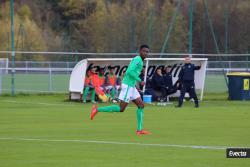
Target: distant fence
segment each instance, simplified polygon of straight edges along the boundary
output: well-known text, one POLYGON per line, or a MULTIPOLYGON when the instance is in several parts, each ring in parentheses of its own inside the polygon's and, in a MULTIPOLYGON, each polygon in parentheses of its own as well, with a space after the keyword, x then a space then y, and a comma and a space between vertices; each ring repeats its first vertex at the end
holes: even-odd
MULTIPOLYGON (((84 56, 80 58, 107 57, 133 57, 137 53, 75 53, 51 52, 18 52, 15 54, 28 54, 29 58, 33 59, 37 56, 44 56, 44 60, 51 56, 56 57, 56 56, 61 58, 64 57, 65 61, 37 61, 38 60, 30 61, 15 61, 15 73, 14 77, 15 81, 15 92, 32 93, 46 93, 50 92, 55 93, 68 93, 69 82, 70 74, 75 65, 76 65, 77 61, 67 61, 65 60, 69 60, 63 56, 84 56)), ((208 58, 208 62, 206 79, 205 86, 205 93, 216 92, 227 92, 227 86, 225 80, 224 73, 231 71, 250 71, 250 54, 245 54, 241 55, 235 54, 223 54, 219 55, 211 54, 193 54, 192 56, 196 58, 208 58)), ((8 68, 0 67, 0 71, 7 70, 8 73, 0 73, 0 93, 11 93, 11 77, 12 66, 10 57, 9 52, 4 51, 0 51, 0 57, 5 58, 9 58, 8 68)), ((188 54, 172 54, 166 53, 162 54, 158 53, 154 53, 149 57, 182 57, 188 54)))
MULTIPOLYGON (((70 74, 73 68, 76 63, 74 62, 16 62, 15 75, 15 92, 32 93, 46 92, 59 93, 68 93, 68 86, 69 82, 70 74)), ((223 73, 221 68, 210 68, 210 66, 216 67, 221 66, 213 62, 208 62, 207 74, 206 78, 205 87, 205 92, 226 92, 227 88, 223 74, 223 73)), ((11 93, 11 70, 10 66, 8 69, 8 73, 0 73, 1 77, 2 87, 0 92, 5 93, 11 93)), ((225 68, 224 70, 227 72, 232 71, 249 71, 249 68, 225 68)), ((229 62, 233 66, 233 62, 229 62)))

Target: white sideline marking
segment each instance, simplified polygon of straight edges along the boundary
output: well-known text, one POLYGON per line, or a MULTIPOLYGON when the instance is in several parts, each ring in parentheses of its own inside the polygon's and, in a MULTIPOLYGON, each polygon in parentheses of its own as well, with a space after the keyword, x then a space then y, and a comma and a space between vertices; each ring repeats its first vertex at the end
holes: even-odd
POLYGON ((64 104, 56 103, 52 104, 54 103, 50 103, 36 102, 23 102, 11 100, 3 100, 3 102, 12 103, 27 104, 36 104, 40 105, 55 106, 65 106, 76 105, 74 103, 70 103, 64 104))
MULTIPOLYGON (((52 106, 76 106, 80 104, 83 104, 81 103, 77 103, 65 102, 65 104, 57 103, 51 103, 35 102, 25 102, 21 101, 9 100, 2 100, 4 101, 0 101, 1 102, 11 103, 24 104, 35 104, 39 105, 52 106)), ((135 106, 129 106, 126 108, 138 108, 135 106)), ((147 106, 148 109, 150 106, 147 106)))
POLYGON ((8 140, 25 141, 33 141, 50 142, 67 142, 84 143, 90 143, 105 144, 122 145, 129 145, 144 146, 161 147, 168 147, 185 148, 200 149, 217 150, 224 150, 229 147, 221 146, 204 146, 186 145, 166 144, 141 143, 129 142, 125 142, 107 141, 103 141, 85 140, 71 140, 53 139, 48 139, 30 138, 15 138, 5 137, 1 137, 0 140, 8 140))

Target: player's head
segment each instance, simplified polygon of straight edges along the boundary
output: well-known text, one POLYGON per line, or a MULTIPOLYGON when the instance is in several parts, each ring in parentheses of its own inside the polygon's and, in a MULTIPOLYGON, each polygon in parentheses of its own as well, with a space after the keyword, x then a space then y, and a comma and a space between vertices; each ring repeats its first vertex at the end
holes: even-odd
POLYGON ((105 71, 104 68, 100 68, 99 70, 99 74, 104 75, 105 71))
POLYGON ((141 73, 144 74, 145 74, 145 67, 143 67, 141 73))
POLYGON ((86 73, 87 76, 90 76, 91 74, 91 69, 88 69, 86 73))
POLYGON ((108 70, 109 68, 109 73, 112 74, 114 73, 114 67, 109 67, 108 70))
POLYGON ((143 60, 148 56, 149 52, 149 46, 147 45, 141 45, 140 48, 140 56, 141 56, 143 60))
POLYGON ((96 69, 94 67, 90 67, 87 71, 87 73, 91 74, 89 75, 96 73, 96 69))
POLYGON ((166 68, 165 66, 165 71, 166 73, 170 73, 171 71, 172 66, 171 68, 171 66, 167 66, 166 68))
POLYGON ((163 68, 159 67, 156 69, 156 73, 159 75, 162 75, 162 69, 163 68))
POLYGON ((192 63, 191 62, 191 58, 188 56, 186 56, 184 61, 185 63, 186 64, 192 63))

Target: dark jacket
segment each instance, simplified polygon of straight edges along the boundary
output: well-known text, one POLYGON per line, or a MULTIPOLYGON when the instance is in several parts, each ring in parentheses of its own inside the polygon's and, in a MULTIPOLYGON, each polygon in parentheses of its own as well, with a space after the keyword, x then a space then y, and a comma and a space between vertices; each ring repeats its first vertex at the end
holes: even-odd
POLYGON ((173 87, 172 74, 171 73, 167 73, 163 75, 163 78, 164 86, 168 89, 173 87))
POLYGON ((161 76, 156 73, 155 73, 152 78, 152 83, 151 81, 152 87, 153 89, 160 90, 161 88, 164 84, 164 80, 163 76, 161 76))
POLYGON ((195 70, 198 70, 202 67, 200 66, 195 66, 194 64, 188 63, 190 64, 185 64, 184 67, 183 65, 179 74, 179 79, 181 82, 185 82, 185 81, 187 82, 194 81, 194 74, 195 70))

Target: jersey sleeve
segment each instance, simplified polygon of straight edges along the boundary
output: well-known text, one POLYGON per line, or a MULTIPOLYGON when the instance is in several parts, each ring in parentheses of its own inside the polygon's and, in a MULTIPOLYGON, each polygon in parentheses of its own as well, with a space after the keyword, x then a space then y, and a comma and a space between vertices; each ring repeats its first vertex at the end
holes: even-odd
POLYGON ((126 72, 127 74, 128 75, 134 79, 139 82, 141 82, 141 78, 140 80, 138 73, 137 75, 137 70, 140 64, 140 61, 135 59, 133 62, 131 62, 130 66, 126 72))
POLYGON ((201 66, 195 66, 194 64, 194 70, 200 70, 201 66))

